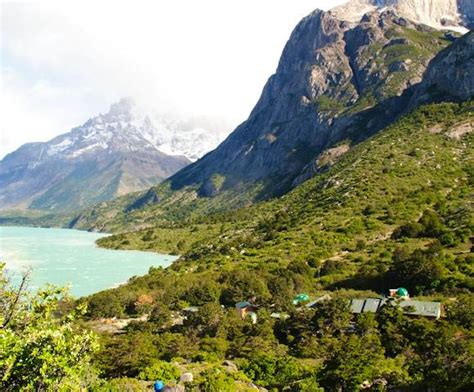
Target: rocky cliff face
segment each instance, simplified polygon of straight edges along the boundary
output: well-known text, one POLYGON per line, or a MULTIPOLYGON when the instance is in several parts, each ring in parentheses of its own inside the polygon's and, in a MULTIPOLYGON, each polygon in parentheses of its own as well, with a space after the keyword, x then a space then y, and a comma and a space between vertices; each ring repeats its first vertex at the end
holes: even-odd
POLYGON ((450 43, 442 32, 417 24, 397 15, 393 10, 370 12, 355 26, 334 16, 331 12, 316 11, 302 20, 294 30, 283 52, 276 72, 268 81, 258 102, 247 120, 236 129, 216 150, 170 179, 174 189, 188 185, 196 185, 208 190, 212 176, 218 174, 225 179, 220 191, 232 188, 238 184, 262 182, 266 185, 264 195, 278 194, 289 189, 294 180, 315 157, 338 141, 345 138, 358 141, 380 129, 397 115, 383 113, 390 109, 381 105, 399 96, 406 90, 420 81, 429 62, 436 53, 450 43))
POLYGON ((415 107, 425 102, 449 100, 465 100, 472 99, 474 95, 474 30, 467 34, 455 42, 448 48, 440 53, 431 63, 422 82, 417 88, 410 104, 411 107, 415 107))
POLYGON ((148 117, 138 118, 134 115, 134 103, 127 99, 112 105, 109 112, 91 119, 81 126, 46 143, 28 143, 5 157, 0 163, 0 209, 21 208, 60 211, 81 209, 92 204, 130 192, 144 189, 157 184, 191 162, 183 156, 169 156, 160 151, 153 141, 156 131, 148 117))

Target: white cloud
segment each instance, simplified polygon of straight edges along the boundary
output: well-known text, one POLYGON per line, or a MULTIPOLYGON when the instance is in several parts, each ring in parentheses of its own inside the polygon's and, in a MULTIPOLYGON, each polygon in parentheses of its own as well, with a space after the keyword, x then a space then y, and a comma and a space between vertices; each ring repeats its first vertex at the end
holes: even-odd
POLYGON ((112 102, 123 96, 132 96, 158 110, 165 111, 175 109, 183 112, 225 117, 237 123, 244 120, 257 100, 266 79, 274 72, 282 49, 296 23, 315 8, 330 8, 344 0, 257 0, 224 1, 218 0, 130 1, 1 2, 2 113, 0 128, 2 135, 0 157, 27 141, 46 140, 83 122, 90 116, 107 109, 112 102))

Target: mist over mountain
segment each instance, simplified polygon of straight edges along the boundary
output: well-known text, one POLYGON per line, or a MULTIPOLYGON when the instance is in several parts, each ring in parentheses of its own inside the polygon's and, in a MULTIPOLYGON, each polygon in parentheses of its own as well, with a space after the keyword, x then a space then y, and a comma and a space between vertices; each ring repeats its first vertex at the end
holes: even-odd
POLYGON ((204 118, 192 118, 186 119, 142 113, 131 98, 125 98, 111 106, 109 112, 93 117, 82 125, 45 143, 30 143, 7 155, 0 163, 0 209, 25 208, 54 211, 74 210, 127 193, 144 189, 157 184, 202 155, 218 145, 224 136, 225 131, 218 122, 204 118))

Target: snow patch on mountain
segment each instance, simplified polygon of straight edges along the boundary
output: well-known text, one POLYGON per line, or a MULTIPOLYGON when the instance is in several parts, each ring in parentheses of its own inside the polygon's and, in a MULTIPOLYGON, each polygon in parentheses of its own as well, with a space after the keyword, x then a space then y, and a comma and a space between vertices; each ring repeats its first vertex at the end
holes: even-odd
POLYGON ((112 105, 108 113, 99 115, 90 119, 81 126, 74 128, 69 133, 59 136, 47 143, 45 153, 40 156, 39 160, 60 158, 75 159, 85 154, 90 154, 101 150, 122 151, 156 150, 171 155, 183 155, 193 162, 219 145, 227 135, 226 129, 208 129, 198 125, 194 119, 179 118, 143 112, 131 99, 125 98, 112 105))
POLYGON ((366 13, 378 10, 381 12, 388 9, 393 9, 397 14, 414 22, 421 23, 439 29, 446 29, 466 33, 469 27, 474 22, 474 8, 472 0, 352 0, 331 10, 332 14, 341 19, 353 23, 359 23, 361 19, 366 13))

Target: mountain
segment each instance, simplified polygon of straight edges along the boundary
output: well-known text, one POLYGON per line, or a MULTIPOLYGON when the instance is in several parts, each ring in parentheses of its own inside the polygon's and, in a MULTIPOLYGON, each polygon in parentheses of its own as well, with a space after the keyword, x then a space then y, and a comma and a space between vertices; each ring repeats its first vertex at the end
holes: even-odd
POLYGON ((470 0, 353 0, 334 8, 331 13, 341 19, 354 23, 359 23, 364 14, 378 10, 392 9, 398 14, 414 22, 421 23, 435 28, 456 30, 462 32, 467 32, 466 28, 472 28, 474 21, 474 3, 470 0))
POLYGON ((359 141, 379 130, 395 118, 404 103, 393 104, 393 99, 398 98, 412 86, 420 82, 423 74, 431 59, 450 42, 451 35, 408 20, 388 9, 381 12, 376 11, 366 14, 358 24, 354 26, 333 16, 330 12, 317 11, 302 20, 293 32, 283 51, 276 73, 271 76, 249 118, 234 131, 218 148, 199 161, 176 174, 170 180, 173 190, 192 185, 199 187, 201 196, 216 195, 216 191, 209 193, 214 175, 222 178, 222 185, 218 191, 223 191, 245 184, 263 183, 264 188, 259 197, 267 197, 284 193, 290 189, 294 181, 305 167, 324 150, 345 139, 359 141))
MULTIPOLYGON (((175 385, 176 379, 194 390, 397 391, 469 391, 473 389, 472 332, 474 328, 473 214, 474 186, 474 31, 460 37, 408 20, 391 9, 369 11, 356 25, 319 11, 306 17, 291 35, 275 75, 271 77, 250 117, 215 150, 156 187, 99 204, 76 217, 68 226, 115 232, 97 241, 99 246, 116 249, 136 249, 181 255, 169 268, 151 267, 146 275, 131 277, 127 283, 77 300, 79 325, 99 332, 100 349, 90 357, 102 380, 89 372, 80 383, 91 390, 147 390, 151 380, 162 379, 175 385), (386 297, 394 287, 404 294, 386 297)), ((25 366, 14 365, 3 383, 14 390, 25 366)), ((76 386, 81 368, 68 373, 76 386)), ((60 310, 75 307, 65 301, 60 310)), ((56 365, 49 361, 47 371, 56 365)))
POLYGON ((202 116, 192 116, 174 113, 164 115, 151 112, 145 112, 134 105, 133 114, 135 118, 147 123, 146 131, 143 133, 144 137, 157 147, 158 150, 169 155, 181 155, 186 157, 192 161, 196 161, 208 152, 216 148, 225 138, 228 134, 229 125, 226 121, 202 116))
POLYGON ((161 152, 154 142, 157 131, 148 117, 139 118, 135 115, 133 102, 129 99, 124 99, 112 105, 108 113, 98 115, 80 126, 47 142, 26 144, 4 158, 0 163, 0 209, 24 208, 57 212, 77 210, 111 198, 131 192, 145 189, 155 185, 191 162, 184 156, 171 156, 161 152))
MULTIPOLYGON (((153 191, 159 198, 137 205, 133 196, 84 212, 76 222, 77 227, 93 227, 103 230, 125 211, 135 218, 131 222, 143 224, 154 217, 171 218, 185 214, 196 214, 229 209, 283 194, 330 166, 333 161, 356 145, 384 128, 401 115, 424 103, 437 101, 434 90, 438 89, 443 99, 457 101, 464 100, 472 94, 472 73, 468 71, 472 64, 472 33, 460 38, 455 34, 410 21, 390 8, 366 13, 357 25, 339 19, 330 12, 316 11, 307 16, 297 25, 284 49, 276 72, 267 82, 259 99, 248 119, 235 129, 219 147, 177 173, 153 191), (444 78, 443 84, 437 85, 444 78)), ((117 229, 124 224, 116 222, 112 224, 117 229)))

